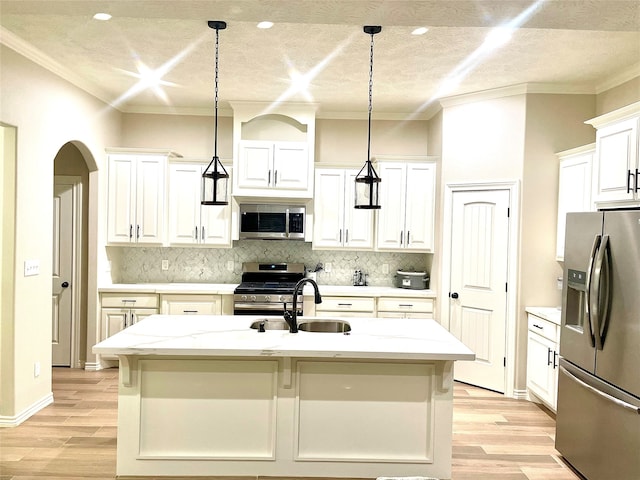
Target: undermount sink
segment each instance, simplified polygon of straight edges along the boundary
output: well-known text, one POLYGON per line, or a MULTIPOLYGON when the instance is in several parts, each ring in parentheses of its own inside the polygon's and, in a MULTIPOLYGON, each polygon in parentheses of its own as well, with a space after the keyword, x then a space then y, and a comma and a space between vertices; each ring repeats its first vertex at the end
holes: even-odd
POLYGON ((264 330, 289 330, 289 326, 284 319, 276 318, 265 318, 258 320, 254 321, 250 326, 251 329, 261 329, 261 324, 264 330))
POLYGON ((298 328, 301 331, 312 332, 335 333, 341 333, 348 334, 351 330, 351 326, 347 321, 336 319, 315 319, 313 320, 306 320, 299 323, 298 328))

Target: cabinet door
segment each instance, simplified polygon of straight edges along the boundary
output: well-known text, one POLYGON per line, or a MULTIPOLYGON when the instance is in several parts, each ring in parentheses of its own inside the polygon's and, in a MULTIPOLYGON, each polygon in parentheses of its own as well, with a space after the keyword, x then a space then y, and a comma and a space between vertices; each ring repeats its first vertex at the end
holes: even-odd
POLYGON ((559 170, 559 185, 557 231, 556 254, 557 260, 562 260, 564 256, 566 214, 570 212, 583 212, 591 210, 591 170, 592 166, 593 152, 587 152, 578 156, 561 160, 559 170))
POLYGON ((134 231, 135 225, 135 212, 136 208, 135 197, 136 180, 135 176, 136 158, 132 155, 109 156, 108 169, 108 183, 107 242, 112 243, 129 243, 135 241, 134 231))
POLYGON ((164 314, 173 315, 220 315, 222 310, 221 305, 221 295, 183 295, 177 294, 175 295, 164 295, 162 301, 164 314))
POLYGON ((599 129, 596 138, 596 158, 594 162, 594 189, 593 198, 595 202, 601 202, 627 200, 632 200, 636 197, 633 191, 627 192, 629 185, 632 189, 635 185, 633 181, 629 179, 629 171, 634 174, 638 164, 637 142, 638 138, 638 118, 633 118, 599 129))
POLYGON ((406 185, 405 230, 404 247, 411 250, 433 251, 434 243, 435 190, 435 164, 407 164, 406 185))
POLYGON ((340 169, 322 169, 316 171, 314 203, 314 219, 313 242, 313 247, 339 247, 343 246, 345 232, 343 231, 344 219, 344 170, 340 169))
POLYGON ((307 145, 305 143, 293 142, 277 142, 274 147, 272 186, 279 189, 296 190, 306 190, 309 185, 309 166, 307 145))
POLYGON ((555 403, 557 383, 556 371, 554 368, 554 355, 557 350, 557 344, 541 336, 534 332, 528 331, 527 370, 527 386, 538 398, 554 408, 555 408, 555 403))
POLYGON ((399 249, 404 243, 405 239, 404 235, 405 201, 406 166, 402 163, 379 163, 378 173, 381 178, 380 191, 380 198, 381 208, 378 212, 377 239, 377 247, 380 249, 399 249))
POLYGON ((131 323, 131 314, 130 309, 108 308, 103 308, 101 312, 101 341, 117 333, 125 328, 131 323))
POLYGON ((136 219, 135 236, 137 243, 152 244, 162 244, 164 240, 164 205, 166 158, 157 156, 142 156, 137 159, 136 174, 136 219))
POLYGON ((244 141, 240 143, 239 154, 239 160, 237 176, 238 180, 238 187, 243 188, 268 188, 273 181, 273 174, 272 170, 273 162, 273 142, 244 141))
POLYGON ((159 313, 157 309, 133 309, 130 311, 131 319, 129 325, 130 326, 152 315, 159 313))
POLYGON ((344 246, 361 250, 371 249, 373 246, 373 222, 374 214, 372 210, 354 208, 355 200, 355 179, 359 170, 346 170, 345 175, 344 198, 344 246))
POLYGON ((207 245, 224 246, 231 246, 231 205, 224 206, 218 205, 205 205, 201 207, 201 217, 200 238, 201 244, 207 245))
POLYGON ((169 244, 197 244, 201 235, 200 227, 200 217, 201 165, 181 164, 170 164, 169 169, 169 199, 168 203, 169 213, 169 226, 168 230, 169 244))

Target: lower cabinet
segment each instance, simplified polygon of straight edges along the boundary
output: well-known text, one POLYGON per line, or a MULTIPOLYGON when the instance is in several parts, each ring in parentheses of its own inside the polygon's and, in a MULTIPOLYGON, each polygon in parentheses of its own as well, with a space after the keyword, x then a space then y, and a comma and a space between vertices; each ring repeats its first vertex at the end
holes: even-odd
POLYGON ((430 298, 410 297, 379 297, 377 302, 377 317, 382 318, 426 318, 433 319, 434 300, 430 298))
POLYGON ((170 315, 222 315, 222 296, 217 294, 161 294, 162 313, 170 315))
POLYGON ((529 314, 528 321, 527 364, 527 390, 555 412, 556 411, 559 357, 559 326, 545 319, 529 314))
POLYGON ((375 317, 375 300, 371 297, 346 297, 332 296, 324 297, 323 295, 322 303, 315 305, 315 311, 317 316, 328 316, 328 315, 344 317, 375 317))
MULTIPOLYGON (((119 332, 145 318, 151 315, 159 313, 159 298, 157 294, 152 294, 136 293, 132 294, 122 293, 101 293, 101 314, 100 339, 103 340, 119 332)), ((102 356, 106 359, 115 359, 115 357, 102 356)))

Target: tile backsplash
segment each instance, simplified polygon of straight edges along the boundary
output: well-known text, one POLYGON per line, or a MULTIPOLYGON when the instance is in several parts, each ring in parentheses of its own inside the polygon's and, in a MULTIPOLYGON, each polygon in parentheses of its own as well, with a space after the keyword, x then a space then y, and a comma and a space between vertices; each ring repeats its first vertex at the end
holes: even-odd
POLYGON ((369 285, 378 286, 392 286, 393 276, 397 270, 430 271, 432 255, 421 253, 313 250, 309 242, 250 240, 234 241, 231 249, 204 248, 148 247, 107 247, 107 254, 111 264, 111 275, 113 283, 240 283, 243 262, 295 262, 304 263, 308 270, 313 270, 318 263, 331 264, 331 271, 321 270, 317 275, 318 284, 337 285, 351 285, 354 270, 358 269, 368 274, 369 285), (168 270, 162 270, 162 260, 168 261, 168 270), (389 273, 383 273, 383 267, 386 263, 389 273), (233 265, 233 271, 228 270, 231 261, 233 265))

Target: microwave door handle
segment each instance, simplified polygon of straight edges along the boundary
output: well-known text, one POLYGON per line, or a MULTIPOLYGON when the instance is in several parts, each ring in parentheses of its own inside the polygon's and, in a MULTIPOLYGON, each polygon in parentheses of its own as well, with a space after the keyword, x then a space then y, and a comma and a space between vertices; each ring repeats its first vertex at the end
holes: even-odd
POLYGON ((601 241, 601 235, 597 234, 594 238, 591 251, 587 273, 586 284, 587 285, 585 300, 585 311, 588 322, 590 343, 592 347, 596 347, 595 341, 593 324, 592 319, 591 301, 592 291, 591 284, 592 286, 592 274, 595 260, 601 241))
POLYGON ((290 211, 287 207, 285 215, 285 237, 288 238, 289 238, 290 234, 290 211))

